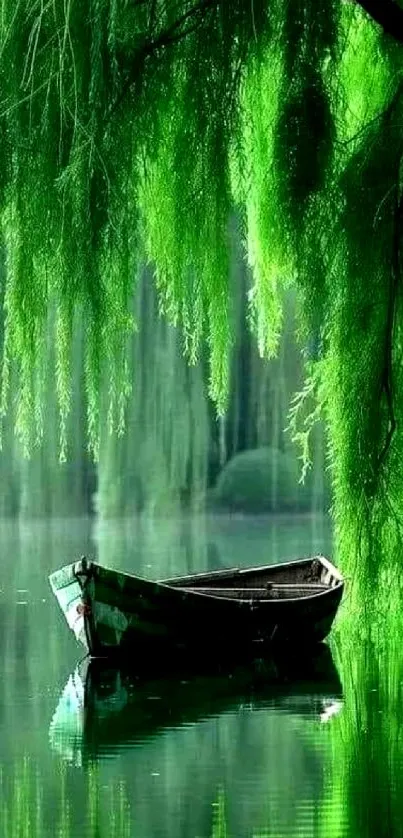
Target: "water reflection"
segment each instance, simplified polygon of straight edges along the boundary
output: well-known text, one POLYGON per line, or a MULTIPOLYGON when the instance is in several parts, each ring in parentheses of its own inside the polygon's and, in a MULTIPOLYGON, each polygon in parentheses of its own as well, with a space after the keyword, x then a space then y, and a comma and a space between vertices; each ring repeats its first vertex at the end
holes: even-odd
POLYGON ((380 585, 373 593, 373 601, 359 609, 346 608, 333 641, 334 653, 342 674, 345 699, 343 713, 337 718, 331 728, 332 750, 332 767, 329 785, 329 800, 333 801, 333 807, 343 812, 343 830, 328 822, 326 827, 335 835, 365 838, 381 837, 398 838, 403 835, 403 632, 402 591, 396 583, 392 586, 380 585))
POLYGON ((94 532, 96 549, 94 558, 101 564, 155 579, 212 570, 227 567, 266 564, 292 560, 321 553, 328 556, 331 552, 332 537, 329 517, 318 515, 291 516, 287 515, 277 516, 209 515, 195 515, 164 518, 142 517, 135 519, 122 519, 97 522, 94 532))
POLYGON ((78 672, 84 694, 79 712, 59 704, 69 672, 74 673, 81 654, 47 586, 48 573, 84 552, 114 566, 158 576, 208 569, 208 561, 225 565, 276 561, 329 549, 325 539, 328 523, 285 519, 222 519, 113 522, 93 538, 87 521, 19 526, 2 524, 2 550, 7 559, 1 565, 0 596, 0 660, 3 676, 0 682, 0 838, 198 838, 400 838, 403 834, 403 625, 402 592, 389 583, 373 593, 373 609, 359 610, 347 596, 331 640, 333 657, 338 674, 330 686, 325 673, 310 678, 301 659, 299 674, 287 672, 288 661, 281 661, 263 679, 250 672, 202 674, 159 681, 131 680, 127 672, 78 672))
POLYGON ((66 763, 87 777, 95 770, 97 778, 95 797, 112 782, 117 773, 122 780, 126 801, 130 803, 133 835, 161 836, 216 836, 227 833, 235 838, 252 835, 252 829, 265 828, 269 818, 276 822, 279 835, 298 834, 299 822, 310 805, 323 796, 323 751, 326 741, 321 732, 324 725, 342 706, 340 681, 328 647, 322 645, 313 657, 252 663, 235 669, 202 676, 182 672, 171 678, 148 680, 137 677, 127 668, 112 668, 100 662, 82 662, 71 675, 61 696, 51 722, 49 734, 51 748, 66 763))
POLYGON ((245 729, 243 735, 247 740, 248 728, 244 721, 258 710, 285 713, 296 718, 313 717, 325 722, 341 709, 341 685, 329 648, 322 643, 313 652, 293 658, 292 654, 264 661, 252 659, 228 670, 218 669, 203 675, 197 674, 197 665, 193 664, 192 670, 182 668, 174 676, 149 679, 137 675, 127 666, 114 667, 106 661, 85 659, 78 665, 70 676, 60 698, 50 726, 50 746, 68 761, 80 765, 85 761, 125 749, 129 746, 144 742, 158 732, 165 732, 224 714, 231 714, 235 725, 237 716, 241 710, 245 729))

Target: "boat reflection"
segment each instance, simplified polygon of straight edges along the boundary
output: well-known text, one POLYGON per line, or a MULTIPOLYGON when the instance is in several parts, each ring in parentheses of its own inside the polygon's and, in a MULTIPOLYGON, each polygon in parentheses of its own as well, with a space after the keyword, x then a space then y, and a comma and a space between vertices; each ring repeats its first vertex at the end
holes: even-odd
POLYGON ((138 745, 162 731, 188 725, 229 712, 236 712, 242 709, 275 711, 303 718, 311 717, 324 723, 341 710, 342 704, 342 686, 328 646, 319 643, 314 652, 306 656, 266 661, 253 660, 227 670, 221 669, 197 675, 185 669, 169 678, 149 678, 134 674, 127 665, 112 666, 107 660, 84 659, 71 674, 61 695, 50 725, 49 734, 51 748, 70 764, 80 766, 131 746, 138 745))

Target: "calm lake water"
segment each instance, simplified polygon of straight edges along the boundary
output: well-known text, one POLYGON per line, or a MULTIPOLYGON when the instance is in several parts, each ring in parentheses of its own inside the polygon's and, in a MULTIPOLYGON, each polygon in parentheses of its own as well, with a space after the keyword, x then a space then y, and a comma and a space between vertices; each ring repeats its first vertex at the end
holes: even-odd
POLYGON ((0 587, 0 647, 2 679, 0 689, 0 838, 74 837, 93 838, 254 838, 294 836, 330 838, 403 835, 403 673, 399 660, 379 660, 369 644, 325 647, 316 662, 297 661, 292 679, 284 661, 277 662, 256 680, 245 667, 232 674, 178 674, 170 679, 139 680, 127 672, 88 667, 48 588, 47 573, 85 553, 103 563, 156 577, 213 568, 285 560, 318 552, 331 553, 331 529, 326 519, 254 519, 223 517, 111 522, 95 527, 87 520, 0 524, 3 554, 0 587), (82 713, 84 690, 87 710, 82 713))

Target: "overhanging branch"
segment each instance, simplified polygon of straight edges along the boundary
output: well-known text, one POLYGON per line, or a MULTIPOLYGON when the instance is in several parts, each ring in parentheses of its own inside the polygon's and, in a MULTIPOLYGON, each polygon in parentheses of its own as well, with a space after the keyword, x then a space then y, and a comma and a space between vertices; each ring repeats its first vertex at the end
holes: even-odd
POLYGON ((220 0, 199 0, 199 2, 185 12, 166 29, 161 31, 154 39, 148 40, 142 45, 133 59, 130 73, 119 95, 116 100, 112 105, 109 114, 109 118, 119 106, 127 94, 130 89, 136 82, 148 58, 162 49, 173 45, 195 31, 203 20, 203 15, 211 9, 218 6, 220 0))

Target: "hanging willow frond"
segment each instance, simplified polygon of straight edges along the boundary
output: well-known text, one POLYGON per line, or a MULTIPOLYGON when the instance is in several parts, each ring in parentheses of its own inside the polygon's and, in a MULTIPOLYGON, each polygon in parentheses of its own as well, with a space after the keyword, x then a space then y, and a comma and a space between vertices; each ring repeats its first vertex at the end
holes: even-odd
POLYGON ((221 414, 227 405, 232 308, 229 263, 230 219, 238 215, 251 271, 250 318, 262 355, 274 355, 282 322, 281 295, 284 284, 295 282, 301 298, 299 331, 305 344, 316 347, 310 358, 327 418, 337 521, 346 548, 357 536, 369 551, 375 530, 385 553, 396 543, 395 508, 403 490, 401 332, 402 55, 400 37, 401 10, 396 3, 343 3, 335 0, 159 0, 2 0, 0 24, 0 220, 6 257, 1 415, 7 410, 11 367, 19 371, 17 429, 27 450, 41 438, 41 394, 47 357, 55 358, 55 383, 60 412, 61 453, 66 455, 66 421, 70 406, 71 334, 75 315, 85 322, 84 373, 87 397, 89 444, 96 456, 99 442, 99 395, 102 381, 109 377, 108 426, 122 431, 125 395, 130 391, 126 361, 127 341, 134 326, 129 308, 137 266, 144 257, 153 265, 162 313, 182 327, 185 353, 194 362, 204 342, 210 356, 210 392, 221 414), (56 353, 48 353, 43 338, 48 322, 53 323, 56 353))

